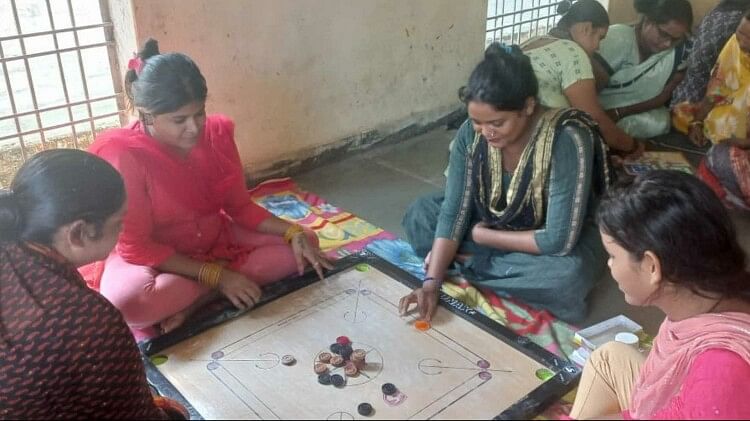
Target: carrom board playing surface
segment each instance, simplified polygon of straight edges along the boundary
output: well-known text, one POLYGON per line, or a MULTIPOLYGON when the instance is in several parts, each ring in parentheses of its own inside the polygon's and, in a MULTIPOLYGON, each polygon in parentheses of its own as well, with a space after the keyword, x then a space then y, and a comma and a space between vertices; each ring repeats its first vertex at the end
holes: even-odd
POLYGON ((364 419, 358 412, 358 404, 369 403, 373 408, 372 419, 477 419, 531 417, 574 387, 580 373, 577 368, 445 295, 428 331, 419 331, 414 326, 416 315, 399 316, 398 300, 410 292, 417 280, 399 269, 371 255, 345 258, 325 280, 315 282, 311 278, 285 281, 280 290, 268 292, 278 297, 240 316, 205 324, 197 331, 184 330, 181 335, 161 338, 143 347, 148 356, 158 355, 164 362, 158 365, 148 362, 149 380, 160 393, 177 398, 190 407, 192 416, 210 419, 364 419), (330 366, 331 374, 339 374, 347 380, 343 387, 320 384, 313 368, 321 352, 329 352, 329 347, 340 336, 350 337, 353 347, 367 351, 365 366, 356 377, 346 377, 342 369, 330 366), (399 391, 394 395, 386 396, 381 389, 384 383, 392 383, 399 391), (280 363, 283 355, 292 355, 297 362, 290 366, 280 363))

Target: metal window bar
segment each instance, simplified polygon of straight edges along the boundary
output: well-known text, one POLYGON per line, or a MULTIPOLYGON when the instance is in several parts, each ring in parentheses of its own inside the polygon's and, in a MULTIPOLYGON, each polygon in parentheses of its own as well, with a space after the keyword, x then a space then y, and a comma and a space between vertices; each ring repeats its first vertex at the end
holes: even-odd
MULTIPOLYGON (((57 52, 56 57, 57 62, 60 73, 62 86, 64 93, 65 102, 68 104, 71 102, 66 80, 65 79, 63 71, 63 67, 58 37, 53 34, 54 47, 57 52)), ((55 29, 55 24, 50 0, 46 0, 46 5, 50 26, 53 32, 55 29)), ((71 126, 73 137, 73 144, 76 149, 79 147, 78 142, 78 135, 74 124, 71 126)), ((69 122, 74 120, 72 109, 72 106, 68 106, 67 109, 69 122)), ((40 111, 38 107, 36 111, 40 111)))
MULTIPOLYGON (((76 51, 77 53, 81 79, 83 85, 84 95, 86 102, 87 109, 90 120, 91 134, 95 133, 95 127, 93 117, 93 113, 90 100, 90 96, 86 74, 86 69, 84 65, 81 50, 80 48, 76 51)), ((72 4, 72 0, 67 0, 69 15, 70 13, 71 23, 74 28, 76 26, 75 15, 72 4)), ((73 34, 76 47, 80 47, 79 32, 74 30, 73 34)))
MULTIPOLYGON (((34 109, 38 109, 38 103, 35 90, 28 58, 26 55, 26 49, 24 39, 22 36, 19 41, 22 57, 24 63, 26 76, 28 81, 31 98, 34 109)), ((15 1, 11 1, 11 8, 13 15, 17 32, 19 34, 23 33, 18 14, 17 6, 15 1)), ((41 142, 44 149, 46 149, 45 140, 45 135, 43 131, 40 131, 41 142)), ((36 112, 36 118, 38 127, 42 127, 41 115, 36 112)))
MULTIPOLYGON (((2 65, 3 73, 6 84, 6 90, 9 96, 8 99, 12 113, 12 117, 15 123, 16 133, 21 133, 20 119, 17 116, 18 113, 12 86, 10 82, 9 71, 6 61, 2 61, 2 65)), ((26 147, 22 136, 18 136, 18 140, 21 148, 22 160, 25 161, 28 157, 26 151, 26 147)), ((0 43, 0 56, 4 57, 4 53, 2 43, 0 43)))
POLYGON ((506 7, 511 4, 511 0, 494 0, 494 10, 492 6, 493 0, 489 1, 486 29, 487 37, 486 42, 488 44, 497 41, 509 44, 519 44, 534 36, 546 34, 557 23, 558 17, 556 11, 559 0, 512 0, 512 8, 506 7))
MULTIPOLYGON (((71 0, 42 0, 36 3, 40 6, 34 18, 37 25, 43 22, 50 30, 23 32, 24 26, 32 26, 19 11, 17 0, 8 0, 13 21, 11 25, 17 33, 0 35, 0 70, 4 75, 7 98, 0 97, 8 106, 11 114, 0 115, 0 123, 13 121, 14 133, 6 123, 5 133, 0 133, 0 166, 9 167, 8 161, 17 167, 20 163, 10 154, 20 154, 19 160, 23 162, 36 150, 49 148, 49 142, 68 141, 69 145, 78 148, 80 136, 85 133, 90 133, 92 138, 101 124, 116 125, 126 121, 125 107, 114 42, 114 34, 108 8, 107 0, 92 0, 99 5, 101 16, 95 16, 94 24, 77 25, 79 20, 71 0), (49 88, 40 88, 40 81, 32 73, 31 59, 49 57, 55 61, 58 69, 57 74, 60 80, 53 94, 58 96, 62 90, 62 100, 40 106, 49 88), (103 67, 97 68, 99 81, 96 87, 100 94, 92 96, 87 64, 92 59, 84 60, 84 51, 105 47, 107 55, 97 65, 109 65, 108 77, 112 80, 102 82, 103 67), (104 37, 104 43, 97 40, 82 42, 79 33, 101 29, 95 36, 104 37), (19 111, 19 96, 23 92, 29 94, 32 109, 19 111), (50 139, 48 134, 55 129, 69 129, 73 137, 57 135, 50 139), (28 42, 36 37, 36 41, 46 37, 52 39, 30 51, 28 42), (72 46, 61 47, 62 34, 72 35, 72 46), (45 126, 43 115, 50 112, 58 112, 50 123, 45 126), (35 119, 36 126, 30 129, 24 126, 23 117, 35 119), (71 82, 80 82, 76 100, 71 94, 71 82), (65 60, 71 67, 76 60, 78 68, 74 72, 64 66, 63 57, 66 52, 65 60), (19 78, 20 70, 11 75, 11 64, 18 70, 21 62, 24 76, 19 78), (3 45, 8 42, 15 42, 15 55, 3 45), (114 93, 110 95, 103 95, 101 83, 112 84, 102 88, 114 93), (14 79, 18 81, 23 78, 28 85, 14 86, 14 79), (117 106, 107 106, 105 101, 113 101, 117 106), (69 25, 55 22, 63 18, 69 25), (92 104, 96 104, 99 109, 95 110, 92 104)), ((15 169, 3 168, 0 179, 0 188, 10 182, 7 172, 15 169)))

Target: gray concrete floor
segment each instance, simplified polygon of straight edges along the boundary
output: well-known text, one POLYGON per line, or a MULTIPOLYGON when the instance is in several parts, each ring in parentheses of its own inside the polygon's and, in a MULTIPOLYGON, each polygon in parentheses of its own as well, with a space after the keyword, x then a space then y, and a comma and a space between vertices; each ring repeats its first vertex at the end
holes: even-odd
MULTIPOLYGON (((352 212, 374 224, 403 237, 401 220, 408 205, 417 197, 443 188, 444 182, 443 172, 448 158, 448 145, 456 132, 439 128, 396 145, 376 148, 309 171, 294 178, 302 188, 315 193, 335 205, 352 212)), ((663 318, 663 313, 653 308, 636 308, 627 304, 613 279, 608 275, 600 281, 590 297, 590 309, 588 318, 581 326, 585 327, 622 313, 645 327, 647 332, 655 334, 663 318)), ((750 218, 737 214, 733 214, 742 243, 750 250, 750 218)))

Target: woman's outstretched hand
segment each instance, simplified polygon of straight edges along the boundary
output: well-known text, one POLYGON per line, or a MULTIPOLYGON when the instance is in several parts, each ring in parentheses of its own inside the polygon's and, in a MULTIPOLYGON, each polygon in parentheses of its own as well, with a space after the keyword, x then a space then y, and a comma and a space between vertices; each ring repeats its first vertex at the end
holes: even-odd
POLYGON ((402 316, 406 315, 411 309, 412 305, 416 304, 421 319, 430 321, 437 308, 440 285, 436 280, 429 280, 424 282, 422 287, 414 290, 409 294, 401 298, 399 305, 399 311, 402 316))
POLYGON ((334 267, 317 245, 312 244, 303 231, 291 238, 291 245, 298 267, 298 274, 303 275, 306 264, 311 265, 321 279, 324 279, 324 269, 330 270, 334 267))

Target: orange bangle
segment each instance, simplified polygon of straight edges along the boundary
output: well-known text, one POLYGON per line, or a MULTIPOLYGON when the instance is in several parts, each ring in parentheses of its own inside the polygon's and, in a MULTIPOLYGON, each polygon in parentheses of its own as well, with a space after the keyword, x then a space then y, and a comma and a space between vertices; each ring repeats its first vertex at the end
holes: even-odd
POLYGON ((285 241, 288 243, 291 243, 294 237, 299 234, 304 232, 304 228, 299 225, 295 224, 293 224, 286 230, 283 236, 285 241))

